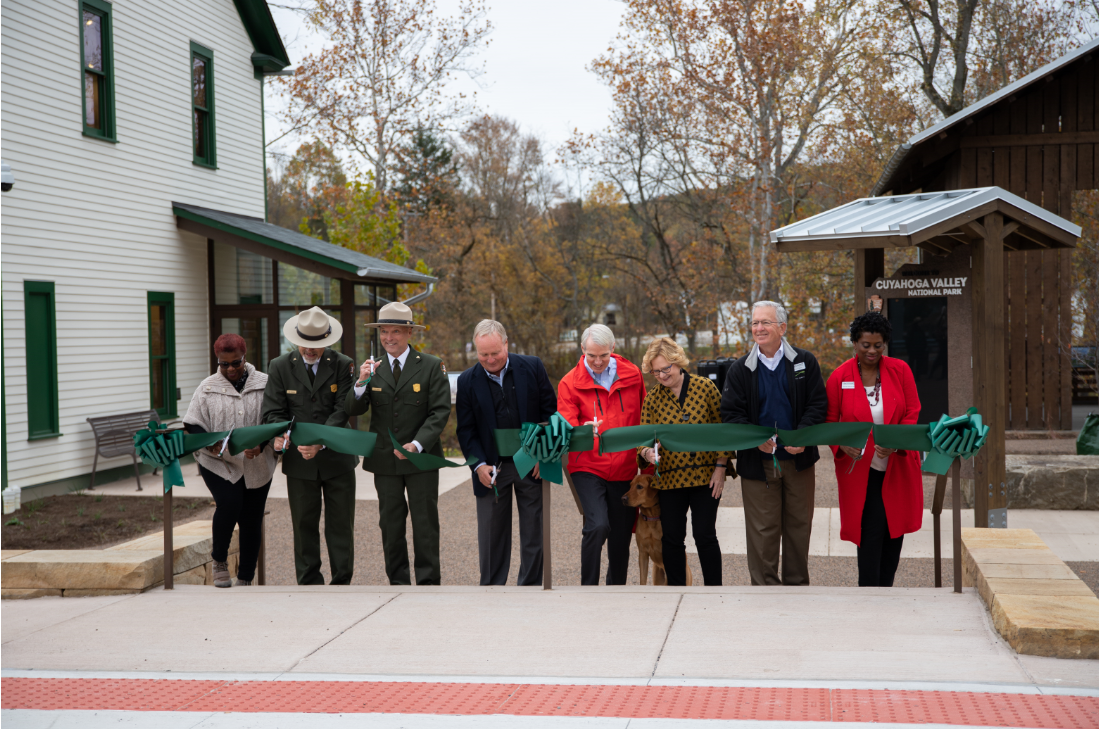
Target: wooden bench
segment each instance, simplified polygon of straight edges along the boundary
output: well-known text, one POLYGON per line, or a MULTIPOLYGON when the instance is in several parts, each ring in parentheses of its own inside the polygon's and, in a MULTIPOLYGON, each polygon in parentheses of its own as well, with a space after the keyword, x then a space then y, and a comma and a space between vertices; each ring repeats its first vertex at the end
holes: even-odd
POLYGON ((137 490, 141 491, 139 463, 133 441, 134 434, 147 426, 150 421, 161 422, 155 410, 141 411, 86 419, 95 434, 95 457, 93 461, 93 471, 89 490, 94 489, 98 457, 111 458, 126 455, 131 455, 137 481, 137 490))

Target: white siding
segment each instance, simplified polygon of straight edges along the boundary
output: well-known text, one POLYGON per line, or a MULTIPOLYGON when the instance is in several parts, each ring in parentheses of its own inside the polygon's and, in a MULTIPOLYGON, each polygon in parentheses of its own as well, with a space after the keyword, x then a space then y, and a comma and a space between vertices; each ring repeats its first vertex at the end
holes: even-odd
MULTIPOLYGON (((5 0, 0 7, 2 54, 0 154, 16 174, 16 187, 0 197, 8 464, 9 482, 26 486, 91 472, 94 442, 85 418, 149 408, 147 291, 173 292, 175 296, 176 382, 182 394, 176 410, 184 414, 195 386, 209 373, 206 241, 175 229, 172 200, 260 217, 265 215, 260 82, 253 78, 250 41, 231 0, 115 0, 112 10, 117 144, 82 136, 82 94, 77 0, 5 0), (56 292, 61 438, 27 441, 26 366, 23 302, 23 280, 54 281, 56 292), (192 164, 190 86, 190 40, 214 51, 217 171, 192 164)), ((100 469, 126 464, 129 459, 100 460, 100 469)))

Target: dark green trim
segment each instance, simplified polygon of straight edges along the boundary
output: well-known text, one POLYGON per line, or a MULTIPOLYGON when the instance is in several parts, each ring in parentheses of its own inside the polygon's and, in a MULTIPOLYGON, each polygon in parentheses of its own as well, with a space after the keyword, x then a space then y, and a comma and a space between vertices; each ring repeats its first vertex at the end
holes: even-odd
POLYGON ((150 408, 155 409, 162 419, 177 418, 176 375, 176 357, 174 319, 174 293, 149 291, 147 295, 150 393, 150 408), (168 363, 164 385, 165 405, 161 408, 155 408, 155 395, 153 391, 154 375, 153 335, 151 310, 154 305, 164 305, 166 309, 165 328, 165 355, 159 355, 155 359, 167 359, 168 363))
POLYGON ((359 267, 330 257, 319 255, 305 249, 283 243, 274 239, 259 235, 238 227, 225 224, 218 221, 175 206, 172 213, 178 217, 198 223, 223 232, 233 234, 273 248, 353 274, 357 277, 359 267))
POLYGON ((257 70, 270 71, 282 70, 291 64, 279 32, 268 7, 266 0, 234 0, 234 4, 256 53, 253 57, 253 64, 257 70), (257 64, 257 55, 263 65, 257 64))
POLYGON ((117 142, 115 106, 115 76, 113 46, 113 28, 112 5, 102 0, 80 0, 78 4, 78 37, 80 53, 80 79, 81 99, 80 116, 83 135, 109 142, 117 142), (103 116, 103 130, 86 125, 86 100, 84 44, 84 22, 83 15, 86 10, 99 14, 102 19, 103 76, 103 98, 101 102, 101 109, 103 116))
POLYGON ((192 138, 193 164, 217 170, 215 69, 214 54, 212 50, 192 41, 190 45, 190 59, 188 65, 189 82, 188 86, 191 96, 192 116, 192 138), (206 107, 197 107, 194 103, 193 72, 194 60, 196 56, 206 62, 206 107), (208 120, 205 144, 207 154, 201 157, 194 153, 195 124, 194 119, 196 109, 206 112, 208 120))
POLYGON ((285 65, 275 58, 266 54, 254 53, 251 56, 255 78, 263 78, 265 73, 276 73, 284 69, 285 65))
POLYGON ((59 425, 59 411, 55 290, 54 282, 38 281, 24 281, 25 356, 27 363, 27 405, 28 411, 27 426, 28 440, 35 440, 61 436, 59 425), (38 307, 44 303, 44 310, 38 307), (42 318, 37 320, 40 311, 42 318))

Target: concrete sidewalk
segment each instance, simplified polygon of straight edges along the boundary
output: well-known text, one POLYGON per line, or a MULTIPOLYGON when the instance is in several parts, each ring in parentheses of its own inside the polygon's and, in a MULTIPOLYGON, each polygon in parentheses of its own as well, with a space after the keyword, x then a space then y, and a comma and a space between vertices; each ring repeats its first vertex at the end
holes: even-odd
POLYGON ((583 680, 744 680, 978 683, 1099 689, 1099 661, 1075 661, 1017 655, 997 635, 977 594, 922 588, 671 588, 637 587, 561 588, 548 592, 535 588, 274 587, 222 590, 198 585, 128 596, 5 602, 1 605, 2 668, 19 670, 372 675, 415 677, 550 677, 583 680))
POLYGON ((657 588, 653 587, 539 588, 276 587, 222 590, 210 587, 182 586, 130 596, 10 601, 0 603, 5 727, 207 729, 228 727, 326 729, 365 726, 393 728, 680 729, 721 726, 742 729, 816 729, 824 722, 854 729, 870 721, 905 727, 1001 726, 1070 729, 1099 725, 1099 662, 1017 655, 995 633, 978 595, 923 588, 657 588))

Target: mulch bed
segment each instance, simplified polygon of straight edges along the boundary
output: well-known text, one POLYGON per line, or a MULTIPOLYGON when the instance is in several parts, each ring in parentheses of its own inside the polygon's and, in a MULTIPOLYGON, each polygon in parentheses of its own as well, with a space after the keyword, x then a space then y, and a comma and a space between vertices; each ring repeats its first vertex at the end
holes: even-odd
MULTIPOLYGON (((164 506, 162 497, 115 496, 91 493, 78 493, 48 497, 24 503, 19 511, 3 517, 3 527, 0 533, 3 549, 72 549, 103 548, 138 538, 148 533, 162 531, 164 506)), ((199 519, 211 519, 214 510, 212 500, 208 498, 181 498, 177 496, 173 498, 173 521, 175 525, 199 519)))

